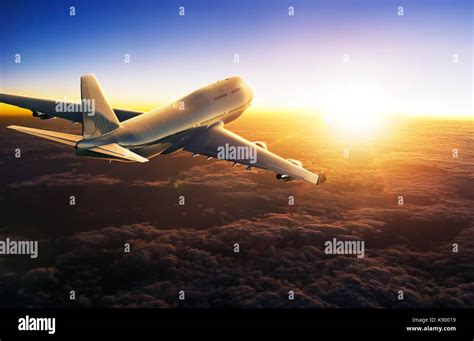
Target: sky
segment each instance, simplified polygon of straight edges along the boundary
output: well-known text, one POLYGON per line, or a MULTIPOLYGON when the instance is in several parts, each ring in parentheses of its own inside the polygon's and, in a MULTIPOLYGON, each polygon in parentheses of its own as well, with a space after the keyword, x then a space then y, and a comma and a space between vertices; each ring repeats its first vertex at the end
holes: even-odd
POLYGON ((253 107, 228 128, 250 141, 264 141, 273 153, 301 161, 306 169, 327 174, 327 181, 318 187, 302 181, 278 182, 273 174, 181 152, 160 156, 145 164, 106 162, 76 156, 70 147, 5 129, 11 124, 81 135, 81 127, 62 120, 39 120, 29 115, 0 117, 0 166, 1 170, 0 205, 4 212, 0 226, 0 238, 39 240, 39 259, 4 257, 0 259, 0 307, 262 307, 271 308, 402 307, 435 308, 474 307, 474 265, 473 158, 474 120, 412 119, 386 127, 366 140, 368 128, 380 114, 472 117, 472 11, 470 2, 418 1, 192 1, 0 1, 0 91, 57 99, 79 97, 79 76, 93 71, 115 107, 150 108, 168 103, 201 86, 232 75, 241 75, 254 91, 253 107), (365 241, 367 258, 324 254, 324 243, 334 238, 365 241), (270 115, 279 112, 323 113, 325 120, 344 121, 347 128, 360 134, 355 140, 314 122, 311 117, 299 120, 289 115, 270 115), (186 290, 186 303, 178 302, 177 291, 186 290), (288 301, 288 290, 295 290, 296 301, 288 301), (71 288, 78 294, 75 302, 68 299, 71 288), (71 2, 76 6, 76 16, 68 15, 71 2), (124 243, 131 243, 131 253, 123 252, 124 243), (177 15, 180 5, 185 6, 185 17, 177 15), (288 6, 294 6, 296 16, 288 16, 288 6), (404 17, 397 16, 398 6, 404 6, 404 17), (16 52, 22 55, 22 63, 14 63, 16 52), (238 255, 232 251, 236 241, 241 246, 238 255), (181 194, 186 198, 184 207, 177 204, 181 194), (399 289, 404 291, 404 301, 397 299, 399 289), (452 252, 453 243, 459 244, 459 252, 452 252), (76 205, 70 205, 70 195, 76 198, 76 205), (132 60, 123 63, 127 52, 132 60), (459 62, 451 62, 456 52, 459 62))
POLYGON ((79 95, 79 77, 84 74, 95 73, 114 106, 145 109, 167 104, 202 86, 233 75, 241 75, 254 91, 254 107, 270 111, 298 110, 309 113, 328 113, 333 116, 394 114, 462 117, 472 117, 472 5, 470 1, 238 1, 63 1, 5 1, 0 3, 0 91, 56 99, 66 97, 76 100, 79 95), (184 6, 185 16, 179 16, 179 6, 184 6), (22 63, 15 63, 15 56, 19 52, 22 63), (70 15, 71 2, 75 7, 75 16, 70 15), (289 6, 294 7, 294 16, 289 16, 289 6), (127 53, 130 57, 130 63, 123 62, 127 53), (403 6, 403 16, 399 16, 399 6, 403 6))

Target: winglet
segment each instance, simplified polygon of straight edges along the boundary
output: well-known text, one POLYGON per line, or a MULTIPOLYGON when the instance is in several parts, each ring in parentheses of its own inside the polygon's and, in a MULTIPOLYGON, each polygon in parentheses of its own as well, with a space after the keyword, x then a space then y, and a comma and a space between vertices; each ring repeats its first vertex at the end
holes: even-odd
POLYGON ((318 185, 326 181, 326 177, 325 173, 320 173, 318 176, 318 181, 317 179, 316 185, 318 185))

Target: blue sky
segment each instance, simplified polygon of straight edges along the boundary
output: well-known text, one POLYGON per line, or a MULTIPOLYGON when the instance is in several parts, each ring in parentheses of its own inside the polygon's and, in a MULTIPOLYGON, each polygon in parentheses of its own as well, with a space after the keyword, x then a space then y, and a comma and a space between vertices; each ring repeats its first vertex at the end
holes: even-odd
POLYGON ((364 89, 362 97, 380 99, 376 109, 384 112, 443 115, 469 115, 472 111, 472 4, 468 1, 180 1, 4 1, 0 5, 0 39, 2 46, 0 53, 0 91, 55 98, 62 96, 75 97, 79 96, 79 76, 92 72, 97 75, 112 102, 131 107, 161 105, 178 98, 198 87, 231 75, 242 75, 254 90, 256 107, 266 108, 292 108, 318 112, 323 110, 355 88, 364 89), (13 63, 16 52, 22 55, 22 64, 13 63), (295 7, 295 17, 288 16, 288 6, 295 7), (397 16, 398 6, 404 6, 404 17, 397 16), (76 15, 71 17, 68 10, 71 5, 76 7, 76 15), (178 15, 179 6, 185 6, 186 16, 178 15), (124 54, 130 54, 130 64, 124 63, 124 54), (453 54, 459 55, 459 63, 452 63, 453 54), (342 63, 345 54, 349 56, 349 64, 342 63), (234 54, 239 54, 239 63, 234 62, 234 54))

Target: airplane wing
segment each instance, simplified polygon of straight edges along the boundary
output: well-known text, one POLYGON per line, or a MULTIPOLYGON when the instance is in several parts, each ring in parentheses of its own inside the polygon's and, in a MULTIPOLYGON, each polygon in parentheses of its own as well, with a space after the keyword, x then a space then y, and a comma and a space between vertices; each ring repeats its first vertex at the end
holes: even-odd
POLYGON ((186 151, 215 158, 219 158, 219 152, 224 146, 231 147, 252 147, 257 149, 256 157, 253 161, 249 158, 237 158, 230 161, 275 172, 278 178, 287 181, 295 178, 304 180, 317 185, 326 180, 325 173, 315 174, 303 168, 298 161, 284 159, 260 146, 245 139, 227 130, 221 125, 214 125, 202 132, 198 133, 188 141, 184 148, 186 151))
MULTIPOLYGON (((11 129, 32 135, 75 147, 79 141, 83 139, 83 137, 79 135, 57 132, 33 128, 11 125, 6 128, 11 129)), ((91 148, 86 150, 103 155, 107 155, 117 159, 118 159, 143 163, 144 162, 148 162, 149 160, 117 144, 113 143, 107 145, 103 145, 91 148)))
MULTIPOLYGON (((71 104, 75 104, 70 102, 59 102, 52 100, 29 97, 0 93, 0 103, 4 103, 33 111, 33 115, 41 119, 47 119, 55 117, 58 117, 75 122, 82 123, 83 118, 82 114, 82 110, 65 112, 56 110, 58 104, 60 104, 62 108, 68 108, 68 106, 72 108, 71 104)), ((120 109, 113 109, 119 121, 124 121, 128 119, 139 115, 144 112, 120 109)))

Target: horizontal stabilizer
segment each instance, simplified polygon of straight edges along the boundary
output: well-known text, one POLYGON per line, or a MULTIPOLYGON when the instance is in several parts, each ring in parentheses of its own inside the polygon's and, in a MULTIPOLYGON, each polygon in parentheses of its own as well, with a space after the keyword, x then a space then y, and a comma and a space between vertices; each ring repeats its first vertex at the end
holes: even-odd
POLYGON ((149 160, 115 143, 99 146, 88 149, 91 151, 116 157, 116 158, 120 158, 141 163, 148 162, 149 160))
POLYGON ((83 137, 79 135, 57 132, 45 130, 26 127, 12 125, 7 127, 7 128, 15 130, 32 135, 50 140, 72 146, 76 146, 77 142, 83 139, 83 137))
MULTIPOLYGON (((32 135, 50 140, 75 147, 76 147, 77 143, 83 139, 83 137, 79 135, 70 134, 39 129, 32 128, 13 125, 6 127, 8 128, 32 135)), ((148 162, 149 160, 117 144, 113 143, 114 144, 103 145, 87 149, 97 153, 113 156, 115 158, 117 158, 141 163, 148 162)))

